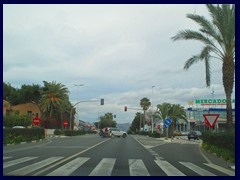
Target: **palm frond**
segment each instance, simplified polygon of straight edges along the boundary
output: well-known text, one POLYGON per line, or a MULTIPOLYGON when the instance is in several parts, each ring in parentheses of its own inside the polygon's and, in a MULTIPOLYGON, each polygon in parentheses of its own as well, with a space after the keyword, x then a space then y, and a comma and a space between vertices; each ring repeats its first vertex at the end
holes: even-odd
POLYGON ((198 55, 196 56, 197 55, 193 56, 185 62, 185 64, 183 68, 184 70, 188 70, 192 65, 200 61, 201 60, 199 56, 198 55))

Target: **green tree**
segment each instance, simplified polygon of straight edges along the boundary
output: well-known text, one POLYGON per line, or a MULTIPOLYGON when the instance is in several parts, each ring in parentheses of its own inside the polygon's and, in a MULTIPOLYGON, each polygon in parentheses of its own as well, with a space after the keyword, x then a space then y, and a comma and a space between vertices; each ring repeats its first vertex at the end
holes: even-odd
POLYGON ((178 119, 182 119, 186 121, 187 123, 187 119, 186 110, 185 112, 184 107, 178 104, 172 104, 169 110, 169 116, 172 121, 172 122, 168 129, 169 129, 168 132, 168 136, 171 137, 173 136, 174 130, 176 123, 176 122, 178 119))
POLYGON ((39 106, 42 112, 43 112, 51 117, 52 117, 53 111, 54 110, 58 109, 64 99, 68 99, 68 90, 66 86, 60 83, 57 83, 54 81, 50 83, 45 81, 43 81, 44 83, 44 87, 41 93, 42 96, 39 102, 39 106))
POLYGON ((5 127, 9 127, 12 128, 14 126, 22 126, 26 127, 31 125, 32 123, 32 121, 29 116, 25 115, 18 115, 14 114, 12 115, 4 116, 3 120, 3 124, 5 127))
POLYGON ((207 8, 211 17, 211 20, 206 19, 204 16, 193 14, 187 14, 187 18, 191 19, 201 26, 200 27, 199 31, 189 30, 183 30, 178 32, 176 36, 172 37, 172 41, 181 40, 196 40, 203 43, 204 46, 199 54, 193 56, 187 60, 184 66, 184 69, 187 70, 195 63, 202 61, 205 63, 206 78, 206 83, 207 87, 210 87, 211 68, 210 67, 210 59, 216 59, 222 61, 222 76, 223 84, 226 96, 227 104, 227 130, 233 130, 232 114, 232 110, 231 97, 233 90, 234 83, 235 65, 235 5, 230 5, 226 4, 218 5, 206 4, 207 8))
POLYGON ((113 114, 111 113, 106 113, 105 115, 100 117, 99 127, 101 128, 110 127, 116 127, 116 123, 117 125, 116 121, 113 120, 113 114))
POLYGON ((39 85, 32 84, 34 85, 24 85, 26 84, 22 85, 20 89, 19 90, 19 103, 26 103, 33 102, 38 103, 41 97, 41 92, 40 94, 41 88, 39 85))
POLYGON ((145 97, 140 100, 140 105, 142 108, 144 112, 144 116, 143 120, 144 122, 142 123, 145 123, 145 120, 146 112, 149 108, 151 105, 151 103, 149 99, 145 97))
POLYGON ((10 103, 12 105, 16 105, 20 103, 19 96, 20 98, 19 91, 19 90, 13 87, 12 87, 10 83, 7 83, 3 82, 3 99, 4 99, 10 103))
POLYGON ((142 118, 142 114, 139 112, 138 111, 135 115, 135 116, 130 127, 130 130, 133 132, 138 132, 136 131, 140 130, 140 121, 142 118))
POLYGON ((63 124, 63 120, 65 119, 69 119, 71 111, 72 106, 68 98, 64 97, 66 98, 62 100, 64 101, 61 101, 60 105, 58 106, 58 110, 60 113, 61 125, 61 129, 64 129, 63 124))
MULTIPOLYGON (((159 111, 160 118, 163 120, 163 124, 165 123, 165 119, 169 116, 169 112, 171 108, 171 104, 169 103, 163 102, 165 103, 159 104, 158 103, 157 108, 159 111)), ((167 136, 166 131, 166 129, 164 129, 164 135, 167 136)))

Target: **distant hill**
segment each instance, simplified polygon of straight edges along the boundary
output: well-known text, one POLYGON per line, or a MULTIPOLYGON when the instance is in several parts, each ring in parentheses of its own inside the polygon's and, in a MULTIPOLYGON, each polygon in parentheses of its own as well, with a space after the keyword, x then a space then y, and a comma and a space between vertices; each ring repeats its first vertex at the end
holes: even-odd
POLYGON ((117 123, 116 127, 121 130, 126 131, 128 131, 130 126, 131 126, 131 123, 117 123))

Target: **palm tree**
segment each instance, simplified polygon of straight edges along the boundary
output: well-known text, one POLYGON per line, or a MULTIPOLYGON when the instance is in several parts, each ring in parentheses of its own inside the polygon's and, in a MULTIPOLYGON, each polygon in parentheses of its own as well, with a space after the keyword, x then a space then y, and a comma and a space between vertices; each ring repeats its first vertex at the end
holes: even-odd
POLYGON ((151 103, 149 99, 145 97, 140 100, 140 105, 143 109, 144 113, 144 119, 143 117, 144 120, 144 124, 145 122, 145 114, 148 109, 151 105, 151 103))
POLYGON ((54 109, 58 109, 60 105, 64 99, 68 99, 68 89, 62 84, 61 83, 57 83, 54 81, 50 83, 49 82, 43 81, 44 82, 44 86, 42 92, 41 90, 42 96, 42 97, 39 104, 41 111, 47 113, 51 118, 54 109))
POLYGON ((234 84, 235 64, 235 5, 229 5, 225 4, 221 5, 214 5, 208 4, 206 5, 211 17, 211 21, 208 20, 203 16, 192 14, 187 14, 187 18, 191 19, 200 25, 199 31, 187 30, 179 31, 176 36, 172 37, 172 41, 181 40, 196 40, 202 42, 204 46, 199 54, 193 56, 187 60, 183 69, 187 70, 195 63, 200 61, 204 61, 205 65, 206 77, 206 83, 207 87, 210 87, 210 80, 211 72, 210 63, 210 59, 217 59, 222 61, 222 76, 223 84, 226 96, 227 104, 227 129, 230 130, 233 128, 232 115, 232 111, 231 96, 233 89, 234 84))
POLYGON ((61 121, 61 129, 63 129, 63 124, 64 114, 65 114, 69 115, 66 117, 69 117, 71 110, 72 106, 69 100, 68 101, 68 97, 67 99, 63 99, 63 102, 62 100, 58 108, 59 113, 60 111, 61 121))
POLYGON ((185 112, 184 107, 178 104, 172 104, 170 109, 169 110, 169 116, 172 121, 171 126, 170 124, 168 133, 169 137, 172 137, 173 135, 174 129, 176 122, 178 119, 182 119, 186 121, 187 123, 187 119, 186 110, 185 112))
MULTIPOLYGON (((165 103, 167 102, 160 104, 157 105, 157 108, 159 111, 160 116, 163 121, 163 124, 166 123, 164 122, 167 117, 169 116, 169 112, 171 108, 171 104, 169 103, 165 103)), ((167 136, 166 133, 166 129, 164 129, 164 135, 167 136)))

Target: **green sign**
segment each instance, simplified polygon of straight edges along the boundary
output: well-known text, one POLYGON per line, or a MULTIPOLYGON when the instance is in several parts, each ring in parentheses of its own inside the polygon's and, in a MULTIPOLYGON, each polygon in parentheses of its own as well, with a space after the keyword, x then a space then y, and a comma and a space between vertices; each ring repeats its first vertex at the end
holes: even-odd
MULTIPOLYGON (((225 99, 197 99, 196 101, 195 99, 195 104, 226 104, 227 100, 225 99)), ((235 99, 231 99, 233 100, 230 102, 235 103, 235 99)))

